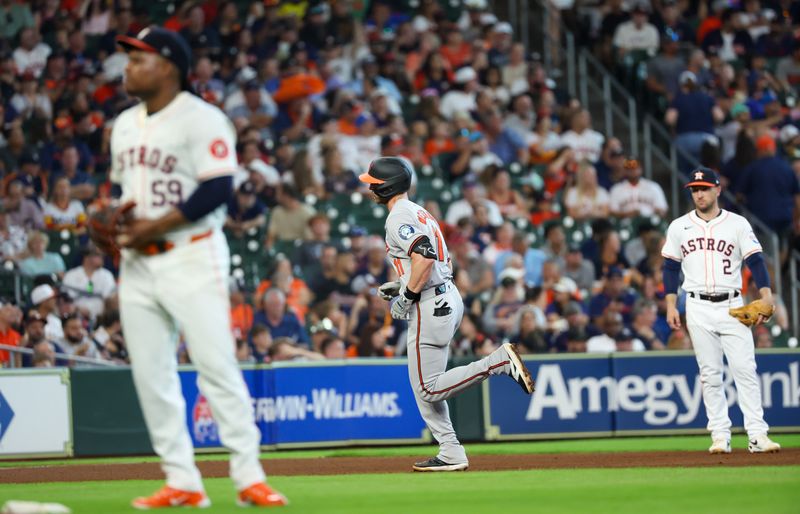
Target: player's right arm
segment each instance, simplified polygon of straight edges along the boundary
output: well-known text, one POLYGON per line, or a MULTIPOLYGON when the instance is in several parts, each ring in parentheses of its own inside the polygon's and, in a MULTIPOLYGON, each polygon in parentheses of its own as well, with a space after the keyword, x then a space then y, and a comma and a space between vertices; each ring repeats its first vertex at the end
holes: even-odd
POLYGON ((662 255, 664 258, 664 263, 662 269, 662 278, 666 295, 667 321, 669 325, 673 330, 677 330, 681 328, 680 314, 677 309, 677 293, 680 279, 681 263, 680 255, 681 255, 680 245, 677 236, 676 224, 674 220, 668 228, 665 243, 662 249, 662 255))

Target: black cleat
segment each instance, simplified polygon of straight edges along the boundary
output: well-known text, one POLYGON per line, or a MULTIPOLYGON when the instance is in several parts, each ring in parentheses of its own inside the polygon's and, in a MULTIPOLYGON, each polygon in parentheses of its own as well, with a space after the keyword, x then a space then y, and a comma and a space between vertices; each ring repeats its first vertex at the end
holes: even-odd
POLYGON ((456 464, 449 464, 441 460, 436 456, 425 461, 414 463, 412 470, 420 472, 437 472, 460 471, 464 471, 468 469, 468 464, 467 462, 456 464))

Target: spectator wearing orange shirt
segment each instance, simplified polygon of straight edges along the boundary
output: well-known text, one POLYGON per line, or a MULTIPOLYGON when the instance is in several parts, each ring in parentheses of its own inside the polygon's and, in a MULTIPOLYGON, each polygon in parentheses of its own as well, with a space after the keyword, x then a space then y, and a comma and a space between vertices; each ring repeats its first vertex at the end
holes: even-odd
MULTIPOLYGON (((19 346, 21 335, 11 327, 20 323, 22 318, 22 313, 20 309, 9 303, 3 303, 0 309, 0 344, 12 346, 19 346)), ((20 360, 18 357, 10 357, 10 352, 6 350, 0 350, 0 365, 8 367, 11 362, 11 358, 14 358, 14 367, 18 367, 20 360)))
POLYGON ((252 306, 247 302, 243 293, 237 289, 230 292, 231 316, 231 328, 235 339, 240 340, 245 339, 252 328, 254 315, 252 306))
POLYGON ((440 52, 449 64, 451 69, 458 69, 463 65, 472 61, 472 49, 470 44, 464 41, 463 35, 459 29, 454 29, 447 33, 445 44, 440 48, 440 52))
POLYGON ((455 144, 451 136, 451 127, 449 123, 445 121, 434 122, 431 138, 425 143, 424 152, 427 157, 431 158, 443 153, 453 152, 456 149, 455 144))
POLYGON ((257 301, 263 298, 265 292, 273 286, 283 291, 286 296, 286 303, 288 307, 300 320, 304 320, 308 311, 308 306, 312 298, 312 294, 304 280, 294 276, 292 266, 292 262, 285 258, 281 258, 276 263, 275 268, 269 279, 263 280, 259 285, 255 294, 257 301))

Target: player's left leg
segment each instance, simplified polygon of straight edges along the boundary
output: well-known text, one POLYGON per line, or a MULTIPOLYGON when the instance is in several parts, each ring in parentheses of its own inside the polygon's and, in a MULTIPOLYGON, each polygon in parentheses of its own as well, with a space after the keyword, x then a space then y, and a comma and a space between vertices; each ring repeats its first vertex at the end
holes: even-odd
POLYGON ((412 342, 408 349, 409 359, 416 362, 416 377, 412 377, 413 386, 419 389, 421 398, 429 403, 448 399, 494 375, 506 374, 511 376, 530 394, 534 388, 530 375, 512 345, 503 345, 486 357, 468 364, 447 370, 446 366, 450 343, 463 315, 463 303, 457 290, 453 287, 445 293, 437 296, 424 297, 414 307, 419 323, 409 326, 409 330, 417 330, 412 342), (447 313, 448 307, 452 311, 447 313))
POLYGON ((215 237, 177 248, 165 255, 165 265, 170 267, 158 284, 159 300, 178 322, 187 342, 189 354, 198 371, 198 386, 209 402, 213 416, 218 425, 221 442, 231 451, 230 466, 231 477, 239 490, 264 481, 265 475, 259 459, 260 433, 254 422, 251 399, 235 358, 235 345, 230 328, 230 309, 227 283, 229 258, 226 244, 215 237))
MULTIPOLYGON (((414 469, 420 471, 454 471, 468 468, 468 461, 465 450, 457 438, 449 413, 449 409, 446 401, 432 401, 426 399, 419 369, 423 363, 428 373, 441 374, 446 370, 449 354, 448 346, 440 344, 427 344, 421 347, 418 344, 418 338, 427 336, 427 331, 423 333, 422 328, 433 329, 432 324, 419 319, 419 312, 412 306, 407 339, 407 345, 409 378, 421 416, 434 438, 439 444, 439 451, 436 457, 426 462, 415 464, 414 469)), ((452 338, 463 314, 463 305, 459 296, 457 304, 451 306, 453 310, 448 325, 438 328, 444 331, 439 337, 452 338)), ((433 332, 429 337, 434 337, 433 332)))
POLYGON ((751 329, 728 315, 726 321, 719 327, 723 349, 736 387, 738 400, 744 419, 744 425, 750 440, 767 433, 769 428, 765 421, 761 399, 761 385, 758 377, 754 349, 754 343, 751 329))

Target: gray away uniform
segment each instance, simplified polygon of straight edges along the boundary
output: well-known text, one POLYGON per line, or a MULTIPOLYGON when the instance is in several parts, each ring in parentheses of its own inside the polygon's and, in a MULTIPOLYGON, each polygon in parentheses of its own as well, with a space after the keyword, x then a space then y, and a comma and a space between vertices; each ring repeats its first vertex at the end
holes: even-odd
POLYGON ((464 312, 462 299, 452 280, 449 253, 437 222, 424 208, 406 199, 399 199, 389 214, 385 225, 387 250, 401 282, 406 286, 411 275, 411 250, 420 237, 427 236, 437 255, 430 278, 421 291, 421 299, 411 307, 407 339, 407 349, 409 377, 421 415, 440 447, 437 457, 443 461, 454 464, 467 462, 467 456, 456 436, 445 400, 454 396, 463 390, 484 380, 490 375, 509 374, 511 370, 508 352, 501 347, 490 355, 478 361, 446 371, 450 342, 459 326, 464 312))

